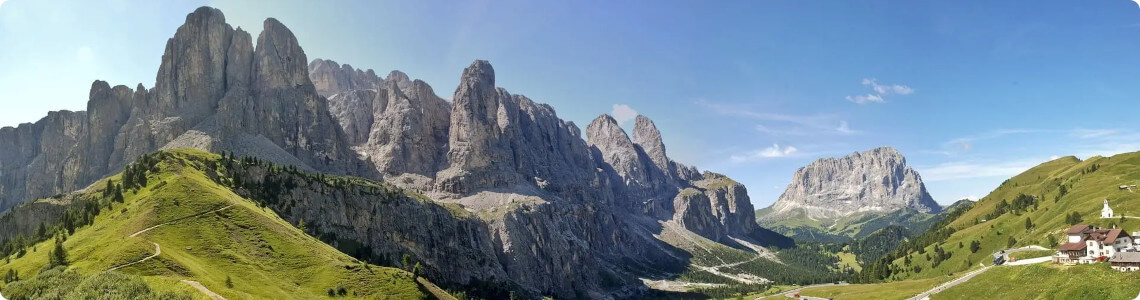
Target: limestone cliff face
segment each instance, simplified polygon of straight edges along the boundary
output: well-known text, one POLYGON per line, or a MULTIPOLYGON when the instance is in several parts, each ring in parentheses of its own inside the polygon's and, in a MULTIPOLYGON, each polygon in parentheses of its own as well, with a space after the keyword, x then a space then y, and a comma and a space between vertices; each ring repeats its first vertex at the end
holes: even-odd
POLYGON ((790 215, 802 213, 811 218, 822 219, 838 218, 861 212, 890 212, 905 208, 909 208, 926 213, 938 213, 941 208, 927 192, 919 174, 907 165, 903 156, 893 148, 883 147, 853 154, 840 158, 827 158, 818 160, 796 172, 784 193, 772 207, 772 212, 762 218, 772 220, 790 215))
MULTIPOLYGON (((408 252, 427 264, 429 278, 450 284, 511 286, 535 295, 552 295, 562 298, 610 298, 630 295, 645 287, 637 277, 687 263, 673 247, 655 237, 669 221, 715 241, 755 236, 754 214, 744 187, 721 175, 701 172, 668 159, 661 135, 651 120, 638 116, 631 138, 612 118, 603 115, 589 125, 584 135, 577 125, 559 118, 553 108, 495 85, 495 71, 488 61, 476 61, 464 70, 450 102, 438 96, 429 84, 394 70, 384 78, 327 60, 310 61, 291 31, 275 19, 267 19, 256 38, 241 28, 230 27, 219 10, 203 7, 190 14, 168 42, 153 88, 113 86, 99 80, 93 83, 86 112, 53 112, 36 123, 0 129, 0 209, 33 199, 82 188, 118 170, 141 154, 161 149, 192 147, 215 152, 225 151, 313 171, 355 175, 421 191, 432 198, 376 203, 375 199, 318 185, 299 187, 294 193, 277 195, 294 206, 274 208, 292 221, 300 220, 338 238, 333 243, 353 241, 370 247, 373 257, 396 257, 408 252)), ((263 170, 248 170, 251 176, 270 176, 263 170)))
POLYGON ((330 97, 338 93, 347 91, 373 89, 382 81, 372 69, 364 71, 353 68, 350 64, 338 65, 336 61, 320 59, 315 59, 308 64, 309 76, 319 94, 326 97, 330 97))
POLYGON ((163 148, 190 147, 214 151, 231 151, 330 172, 368 174, 369 168, 357 161, 340 128, 328 111, 326 100, 317 94, 308 76, 305 55, 290 31, 274 19, 266 20, 256 50, 250 35, 225 23, 224 15, 217 9, 203 7, 190 14, 167 43, 153 89, 147 90, 141 84, 133 90, 125 86, 110 87, 106 82, 96 81, 92 86, 86 112, 55 112, 35 123, 0 129, 0 208, 7 208, 31 199, 81 188, 100 178, 115 172, 139 155, 163 148))

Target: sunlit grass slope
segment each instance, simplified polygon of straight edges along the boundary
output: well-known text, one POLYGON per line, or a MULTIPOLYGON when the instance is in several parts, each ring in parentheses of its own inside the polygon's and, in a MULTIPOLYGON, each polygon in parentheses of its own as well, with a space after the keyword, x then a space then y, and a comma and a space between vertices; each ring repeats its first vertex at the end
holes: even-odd
MULTIPOLYGON (((200 165, 218 160, 218 155, 192 150, 176 150, 158 153, 160 160, 147 176, 148 185, 136 191, 125 191, 123 203, 114 203, 97 215, 92 225, 79 228, 63 243, 71 261, 70 269, 82 274, 97 274, 116 266, 139 261, 155 253, 155 243, 161 247, 161 255, 117 270, 126 274, 139 275, 156 290, 186 292, 201 298, 206 297, 182 280, 196 281, 213 292, 230 299, 298 299, 327 298, 330 290, 338 294, 343 287, 345 298, 419 299, 429 297, 407 271, 365 264, 304 233, 279 217, 271 210, 261 208, 207 178, 200 165), (130 235, 161 224, 134 237, 130 235)), ((48 251, 55 243, 49 240, 31 247, 23 257, 12 256, 10 262, 0 267, 0 274, 16 269, 22 279, 33 278, 48 262, 48 251)), ((99 182, 86 192, 93 197, 101 193, 107 182, 99 182)), ((107 179, 117 184, 123 182, 120 174, 107 179)))
POLYGON ((1140 231, 1140 219, 1100 218, 1102 202, 1107 199, 1117 215, 1140 216, 1140 190, 1122 190, 1118 186, 1140 184, 1140 153, 1127 153, 1108 157, 1093 157, 1083 161, 1073 157, 1065 157, 1046 162, 1009 179, 947 226, 955 231, 946 238, 933 241, 920 251, 912 251, 893 260, 893 274, 889 279, 928 278, 953 274, 980 263, 990 263, 992 253, 997 250, 1030 245, 1053 246, 1062 239, 1064 230, 1070 226, 1069 219, 1074 212, 1080 215, 1079 223, 1108 227, 1116 226, 1129 232, 1140 231), (1034 199, 1029 205, 1018 208, 1013 204, 1020 194, 1034 199), (951 256, 935 264, 934 247, 942 249, 951 256), (976 251, 971 251, 970 244, 975 241, 980 245, 976 251), (998 208, 1002 206, 1009 208, 1003 212, 998 208))

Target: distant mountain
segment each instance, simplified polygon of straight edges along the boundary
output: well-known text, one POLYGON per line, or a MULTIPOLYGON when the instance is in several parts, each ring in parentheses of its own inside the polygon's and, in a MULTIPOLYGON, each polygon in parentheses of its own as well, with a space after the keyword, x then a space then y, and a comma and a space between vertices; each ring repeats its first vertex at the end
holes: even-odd
POLYGON ((928 194, 919 174, 907 165, 904 157, 892 147, 882 147, 837 158, 826 158, 818 160, 800 169, 793 175, 793 179, 779 199, 770 207, 757 211, 758 222, 763 226, 798 239, 821 241, 840 241, 855 237, 862 237, 891 224, 903 225, 914 230, 922 230, 924 224, 928 225, 942 209, 928 194))
MULTIPOLYGON (((141 155, 161 150, 196 149, 252 159, 255 165, 274 165, 248 174, 254 181, 226 182, 236 196, 257 201, 291 223, 301 222, 320 239, 364 261, 380 265, 400 265, 404 254, 423 264, 423 274, 433 282, 483 297, 502 298, 509 293, 562 298, 614 298, 640 294, 648 288, 645 280, 675 280, 682 277, 753 288, 772 280, 805 283, 835 280, 825 268, 807 272, 784 265, 769 247, 794 248, 790 239, 755 225, 755 213, 745 187, 728 177, 671 161, 653 120, 639 115, 631 138, 611 116, 601 115, 584 129, 559 118, 553 108, 497 86, 495 72, 489 61, 477 60, 461 73, 458 86, 446 101, 426 83, 394 70, 385 77, 327 60, 309 60, 291 31, 275 19, 266 19, 256 41, 244 29, 231 27, 220 10, 204 7, 190 13, 167 43, 153 88, 116 86, 97 80, 92 86, 87 112, 53 112, 36 123, 0 129, 0 208, 10 208, 31 200, 83 189, 118 172, 141 155), (338 179, 335 187, 298 185, 299 179, 273 177, 285 169, 328 176, 349 175, 415 192, 418 202, 374 203, 369 187, 353 187, 338 179)), ((43 220, 60 217, 59 209, 43 208, 43 220)), ((37 224, 11 214, 17 229, 37 224)), ((140 217, 133 224, 154 222, 140 217)))

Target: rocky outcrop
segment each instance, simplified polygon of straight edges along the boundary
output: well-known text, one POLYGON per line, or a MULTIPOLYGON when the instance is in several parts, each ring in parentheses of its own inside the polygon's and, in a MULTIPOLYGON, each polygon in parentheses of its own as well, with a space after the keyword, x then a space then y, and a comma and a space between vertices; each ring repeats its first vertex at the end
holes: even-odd
POLYGON ((635 119, 635 124, 632 136, 632 141, 641 147, 643 151, 657 168, 664 171, 668 174, 674 173, 672 163, 666 155, 665 148, 661 135, 653 121, 643 115, 638 115, 635 119))
MULTIPOLYGON (((494 69, 488 61, 476 61, 464 70, 449 103, 424 82, 394 70, 381 80, 376 74, 326 60, 309 60, 291 31, 275 19, 266 19, 257 38, 240 28, 231 28, 219 10, 203 7, 190 14, 168 43, 152 90, 94 82, 86 112, 54 112, 36 123, 0 129, 0 207, 83 187, 120 169, 139 155, 161 149, 188 147, 252 157, 309 171, 356 175, 416 190, 432 198, 377 202, 373 190, 342 191, 317 182, 292 187, 297 191, 273 198, 291 204, 274 208, 291 221, 307 220, 334 244, 355 243, 368 247, 367 256, 388 261, 407 252, 426 264, 431 280, 466 287, 506 286, 533 295, 551 295, 561 298, 609 298, 629 295, 644 287, 638 277, 687 264, 683 254, 655 236, 669 223, 714 240, 756 236, 752 210, 744 187, 719 174, 703 173, 670 160, 656 126, 647 117, 637 117, 632 139, 612 118, 603 115, 589 125, 585 137, 577 125, 559 118, 553 108, 497 86, 494 69)), ((274 175, 254 169, 248 176, 266 178, 274 175)))
POLYGON ((919 174, 907 165, 904 157, 893 148, 883 147, 838 158, 826 158, 818 160, 798 170, 786 190, 772 207, 772 212, 762 217, 761 220, 774 220, 798 214, 817 219, 834 219, 862 212, 885 213, 907 208, 926 213, 936 213, 940 211, 940 207, 927 192, 919 174))
MULTIPOLYGON (((338 65, 336 61, 320 59, 315 59, 308 64, 309 76, 313 83, 317 91, 321 96, 330 97, 335 94, 347 91, 373 89, 382 81, 372 69, 364 71, 354 68, 348 64, 338 65)), ((404 81, 408 77, 404 74, 404 81)))
POLYGON ((0 129, 0 208, 7 208, 24 201, 81 188, 93 181, 120 170, 130 160, 168 145, 191 146, 212 151, 234 151, 244 155, 280 157, 279 161, 329 172, 367 174, 371 168, 357 161, 340 128, 328 112, 326 100, 317 95, 308 77, 305 55, 290 31, 274 19, 266 20, 255 51, 250 35, 225 23, 224 15, 217 9, 202 7, 190 14, 167 43, 153 89, 147 90, 141 84, 133 90, 125 86, 110 87, 106 82, 96 81, 92 86, 86 112, 55 112, 35 123, 0 129))

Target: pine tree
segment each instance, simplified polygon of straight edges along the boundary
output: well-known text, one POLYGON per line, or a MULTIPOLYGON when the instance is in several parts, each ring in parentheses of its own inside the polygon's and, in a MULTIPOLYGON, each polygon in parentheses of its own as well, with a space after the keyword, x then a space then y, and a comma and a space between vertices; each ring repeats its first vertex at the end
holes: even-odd
POLYGON ((66 251, 63 246, 63 240, 56 238, 55 248, 51 252, 49 256, 51 261, 49 262, 51 266, 59 266, 68 265, 68 259, 66 251))
POLYGON ((228 274, 226 278, 225 284, 227 288, 233 288, 234 286, 231 278, 228 274))
POLYGON ((406 254, 405 253, 402 257, 402 267, 407 271, 411 271, 412 263, 412 259, 410 255, 406 254))
POLYGON ((413 275, 417 277, 421 275, 422 269, 422 267, 420 263, 418 262, 416 262, 412 270, 413 275))
POLYGON ((122 193, 122 186, 116 186, 114 190, 114 201, 122 203, 123 201, 124 203, 124 197, 122 193))
POLYGON ((103 198, 107 198, 111 196, 113 193, 113 184, 111 180, 108 180, 105 188, 103 191, 103 198))
POLYGON ((1027 231, 1031 229, 1034 225, 1031 220, 1031 219, 1027 217, 1026 219, 1025 226, 1025 227, 1027 231))

